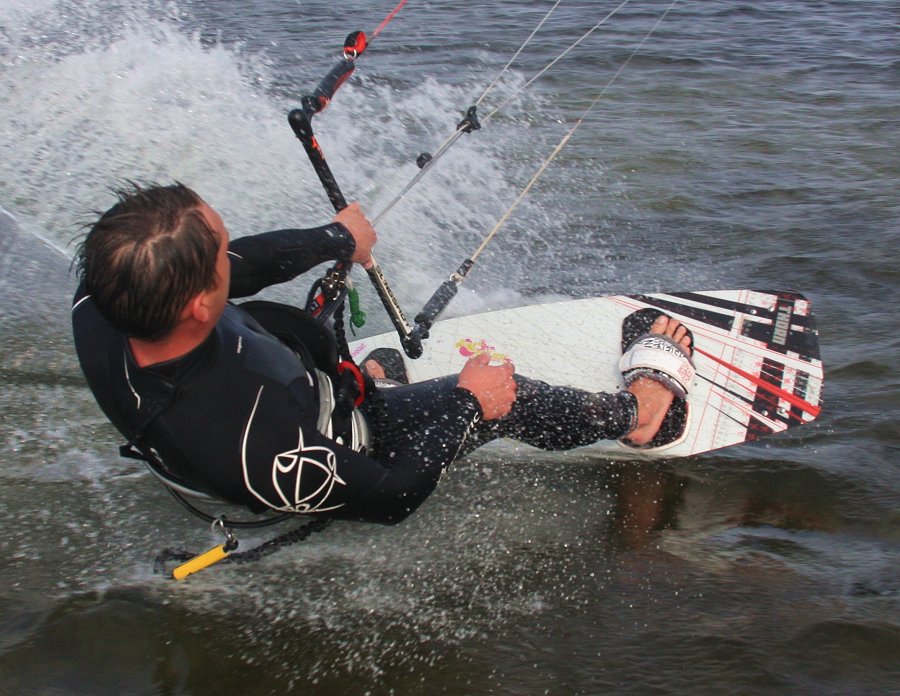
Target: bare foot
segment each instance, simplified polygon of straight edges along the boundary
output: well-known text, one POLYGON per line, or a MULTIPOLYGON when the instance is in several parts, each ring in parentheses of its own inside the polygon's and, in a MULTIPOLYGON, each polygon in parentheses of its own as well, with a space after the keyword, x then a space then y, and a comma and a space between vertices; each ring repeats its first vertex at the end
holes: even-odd
POLYGON ((365 362, 363 366, 364 371, 373 379, 386 379, 386 374, 381 364, 371 358, 365 362))
MULTIPOLYGON (((674 394, 662 384, 650 378, 640 376, 626 388, 635 395, 638 405, 638 422, 636 428, 626 437, 633 445, 644 445, 651 441, 658 431, 674 398, 674 394)), ((678 321, 661 314, 654 322, 650 329, 650 333, 666 334, 690 353, 690 338, 685 327, 678 321)))

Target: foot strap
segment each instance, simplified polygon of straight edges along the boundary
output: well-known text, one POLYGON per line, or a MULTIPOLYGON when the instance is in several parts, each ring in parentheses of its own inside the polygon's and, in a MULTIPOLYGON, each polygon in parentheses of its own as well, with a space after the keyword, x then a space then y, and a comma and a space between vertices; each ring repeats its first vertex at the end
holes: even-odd
MULTIPOLYGON (((619 365, 627 385, 643 376, 660 382, 676 396, 665 416, 658 432, 650 442, 641 446, 634 445, 625 439, 620 442, 627 447, 647 451, 664 449, 679 443, 687 436, 690 417, 690 409, 685 396, 693 381, 695 372, 689 353, 675 341, 663 335, 650 333, 650 328, 663 311, 650 307, 634 311, 622 321, 622 356, 619 365)), ((693 347, 693 337, 688 329, 687 333, 693 347)))
POLYGON ((651 378, 661 383, 674 393, 677 398, 684 399, 695 376, 695 370, 688 354, 676 341, 663 334, 648 333, 637 338, 619 360, 619 367, 627 385, 641 377, 651 378))

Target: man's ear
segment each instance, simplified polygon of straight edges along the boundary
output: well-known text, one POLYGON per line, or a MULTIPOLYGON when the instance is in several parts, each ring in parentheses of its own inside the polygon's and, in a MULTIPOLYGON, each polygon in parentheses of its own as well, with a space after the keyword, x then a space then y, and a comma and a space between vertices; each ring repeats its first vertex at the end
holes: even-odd
POLYGON ((206 323, 211 319, 210 298, 209 293, 201 292, 189 300, 182 315, 183 319, 191 318, 200 323, 206 323))

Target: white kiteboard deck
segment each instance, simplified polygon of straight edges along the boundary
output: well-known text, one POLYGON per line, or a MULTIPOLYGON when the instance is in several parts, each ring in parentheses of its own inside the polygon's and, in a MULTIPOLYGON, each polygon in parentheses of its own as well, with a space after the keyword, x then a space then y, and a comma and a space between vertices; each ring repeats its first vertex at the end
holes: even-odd
MULTIPOLYGON (((468 357, 489 351, 494 361, 512 360, 518 373, 550 383, 596 391, 615 391, 624 387, 617 365, 621 352, 621 328, 624 317, 637 310, 652 306, 680 320, 693 332, 696 375, 689 394, 690 414, 687 436, 678 444, 647 453, 613 441, 602 441, 594 445, 615 457, 654 456, 670 458, 693 455, 749 441, 814 420, 819 415, 823 378, 816 327, 809 300, 797 293, 730 290, 592 298, 537 305, 442 320, 433 325, 422 357, 414 361, 403 356, 411 383, 460 371, 468 357)), ((350 343, 353 358, 359 363, 375 348, 392 348, 402 352, 398 336, 391 332, 350 343)))

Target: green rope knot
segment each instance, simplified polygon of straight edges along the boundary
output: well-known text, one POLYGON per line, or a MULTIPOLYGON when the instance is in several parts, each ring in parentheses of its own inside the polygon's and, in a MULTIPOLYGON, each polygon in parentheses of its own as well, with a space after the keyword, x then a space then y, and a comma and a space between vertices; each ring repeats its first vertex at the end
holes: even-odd
POLYGON ((366 314, 360 309, 359 295, 358 291, 354 288, 351 287, 348 292, 348 297, 350 309, 350 320, 353 327, 359 328, 365 325, 366 319, 366 314))

